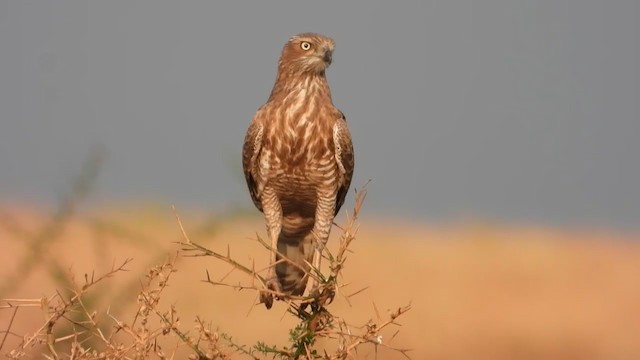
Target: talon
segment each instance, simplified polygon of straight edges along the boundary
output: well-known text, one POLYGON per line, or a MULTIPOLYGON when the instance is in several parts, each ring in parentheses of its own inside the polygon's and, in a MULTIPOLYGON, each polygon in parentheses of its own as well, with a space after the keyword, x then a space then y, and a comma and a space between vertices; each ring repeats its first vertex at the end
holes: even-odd
MULTIPOLYGON (((281 285, 276 275, 274 273, 266 282, 266 288, 274 292, 281 293, 282 291, 281 285)), ((260 302, 265 304, 266 309, 270 309, 273 305, 274 293, 266 291, 260 291, 260 302)), ((280 298, 276 295, 276 299, 280 298)))
POLYGON ((320 287, 319 284, 315 284, 310 293, 310 296, 314 298, 313 307, 318 309, 323 307, 328 304, 332 303, 335 297, 335 290, 333 286, 326 286, 320 287))
POLYGON ((311 290, 309 295, 315 299, 316 300, 318 300, 321 294, 319 285, 317 284, 315 284, 311 290))
POLYGON ((335 292, 333 288, 332 289, 328 291, 327 298, 327 304, 331 304, 333 301, 335 297, 335 292))
POLYGON ((267 292, 261 291, 260 294, 260 303, 264 303, 265 307, 268 309, 270 309, 272 307, 273 303, 273 298, 272 294, 267 292))

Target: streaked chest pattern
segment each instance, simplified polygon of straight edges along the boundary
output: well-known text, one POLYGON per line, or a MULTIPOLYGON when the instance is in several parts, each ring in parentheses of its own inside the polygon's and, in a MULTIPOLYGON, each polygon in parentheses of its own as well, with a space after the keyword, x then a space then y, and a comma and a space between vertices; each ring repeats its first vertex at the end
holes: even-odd
POLYGON ((290 177, 313 178, 323 178, 328 175, 333 175, 333 169, 336 165, 333 135, 333 127, 336 123, 337 111, 332 105, 329 94, 323 92, 322 88, 311 83, 293 90, 281 98, 275 98, 265 108, 266 114, 264 141, 259 163, 260 172, 267 177, 286 175, 290 177))

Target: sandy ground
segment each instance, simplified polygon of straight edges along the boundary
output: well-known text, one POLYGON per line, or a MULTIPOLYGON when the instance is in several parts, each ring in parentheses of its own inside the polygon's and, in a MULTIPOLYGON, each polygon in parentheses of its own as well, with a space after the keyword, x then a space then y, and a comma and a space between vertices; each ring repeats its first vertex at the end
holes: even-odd
MULTIPOLYGON (((345 270, 343 282, 351 284, 342 291, 347 294, 368 286, 367 290, 351 298, 350 305, 340 295, 329 309, 356 326, 376 317, 374 302, 382 316, 402 305, 411 304, 413 309, 400 319, 400 332, 391 340, 396 329, 389 330, 383 339, 385 345, 414 349, 410 354, 413 359, 640 359, 640 236, 603 231, 572 230, 494 225, 474 223, 433 226, 364 217, 345 270)), ((50 221, 43 212, 16 206, 4 206, 0 219, 0 289, 4 289, 3 298, 35 298, 54 294, 56 289, 66 286, 63 280, 70 271, 81 281, 86 273, 104 273, 115 263, 130 257, 134 259, 127 272, 101 283, 86 302, 97 312, 98 321, 110 323, 104 312, 108 306, 124 321, 132 320, 136 294, 147 269, 177 251, 180 232, 170 209, 146 207, 109 209, 89 215, 75 217, 42 241, 35 240, 50 221)), ((267 343, 284 344, 294 320, 280 303, 268 312, 261 306, 255 306, 256 293, 202 284, 207 269, 215 278, 228 273, 229 266, 210 258, 180 258, 161 306, 175 305, 185 330, 192 328, 196 315, 211 322, 215 328, 232 335, 237 342, 251 345, 260 340, 267 343)), ((264 225, 259 217, 235 216, 206 217, 196 212, 182 212, 183 222, 192 239, 224 254, 230 248, 234 258, 249 265, 255 259, 256 269, 267 265, 268 254, 254 239, 256 232, 264 236, 264 225)), ((42 324, 43 314, 38 308, 22 308, 18 313, 10 331, 16 334, 25 334, 42 324)), ((0 310, 0 330, 7 329, 12 310, 0 310)), ((379 346, 378 359, 402 358, 398 354, 379 346)), ((375 348, 368 346, 358 353, 358 358, 375 358, 375 348)), ((21 339, 9 334, 2 352, 12 348, 21 339)), ((235 273, 227 281, 239 281, 247 278, 235 273)))

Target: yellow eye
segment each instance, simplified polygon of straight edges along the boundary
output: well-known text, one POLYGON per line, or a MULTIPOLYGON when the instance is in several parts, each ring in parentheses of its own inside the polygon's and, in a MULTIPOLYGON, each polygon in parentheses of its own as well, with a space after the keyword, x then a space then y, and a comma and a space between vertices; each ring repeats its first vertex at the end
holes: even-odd
POLYGON ((310 49, 311 48, 311 44, 308 42, 304 41, 300 43, 301 49, 302 49, 306 51, 310 49))

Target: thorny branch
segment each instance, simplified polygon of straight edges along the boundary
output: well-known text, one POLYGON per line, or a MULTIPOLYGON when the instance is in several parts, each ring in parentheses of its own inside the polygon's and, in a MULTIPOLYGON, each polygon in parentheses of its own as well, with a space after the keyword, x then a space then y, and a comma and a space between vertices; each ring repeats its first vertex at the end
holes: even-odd
MULTIPOLYGON (((346 295, 340 290, 350 284, 342 284, 342 271, 351 252, 349 248, 356 236, 358 228, 357 218, 366 196, 366 188, 356 194, 355 206, 341 230, 338 250, 333 253, 325 247, 322 255, 328 262, 328 274, 312 267, 309 275, 319 281, 319 286, 311 296, 291 296, 266 289, 264 279, 259 274, 266 269, 256 270, 254 264, 247 266, 234 259, 228 246, 225 255, 209 249, 191 240, 184 229, 181 219, 175 210, 176 219, 182 233, 181 248, 176 256, 150 269, 136 299, 138 306, 131 323, 120 320, 108 309, 105 315, 113 322, 113 329, 110 333, 100 327, 96 311, 91 311, 83 300, 83 296, 98 283, 122 271, 131 259, 126 260, 102 276, 85 274, 84 283, 80 286, 75 285, 71 295, 65 297, 59 292, 52 296, 39 299, 4 299, 0 304, 0 309, 13 309, 12 319, 21 307, 41 307, 45 315, 45 322, 37 331, 25 337, 19 347, 7 355, 13 359, 23 358, 27 349, 39 345, 44 345, 47 353, 42 355, 49 359, 147 359, 154 356, 160 359, 174 359, 178 348, 188 347, 192 354, 188 359, 230 359, 236 355, 253 359, 260 359, 266 356, 287 359, 318 359, 333 360, 355 358, 358 349, 365 344, 395 350, 408 358, 408 349, 389 346, 397 332, 384 341, 383 332, 392 326, 398 326, 397 319, 411 309, 410 305, 398 308, 385 319, 381 318, 374 304, 377 321, 372 320, 361 326, 350 325, 344 318, 332 313, 326 308, 337 292, 350 304, 349 298, 362 293, 366 287, 346 295), (269 291, 287 304, 288 312, 300 319, 297 326, 290 331, 290 343, 287 347, 271 346, 260 342, 252 347, 236 343, 231 336, 211 329, 199 316, 195 319, 195 333, 180 329, 180 320, 176 307, 171 305, 167 311, 160 308, 161 297, 173 273, 177 271, 175 266, 177 257, 185 255, 189 257, 208 256, 231 265, 231 270, 216 282, 207 270, 205 282, 215 285, 226 286, 241 290, 269 291), (224 281, 230 273, 237 270, 249 275, 250 284, 233 284, 224 281), (160 337, 174 333, 176 339, 175 348, 167 353, 159 341, 160 337), (63 319, 73 326, 72 331, 65 335, 54 334, 54 327, 63 319), (316 341, 324 338, 323 346, 335 341, 334 352, 330 354, 317 348, 316 341), (98 340, 101 349, 87 345, 86 341, 91 338, 98 340), (70 345, 67 349, 58 345, 69 340, 70 345), (81 320, 75 320, 70 314, 81 314, 81 320)), ((257 240, 269 251, 276 251, 258 236, 257 240)), ((12 320, 0 343, 0 350, 11 327, 12 320)))
MULTIPOLYGON (((344 286, 338 283, 350 252, 349 247, 355 239, 359 227, 357 221, 367 193, 366 186, 360 191, 356 191, 356 199, 353 211, 347 215, 347 223, 341 228, 342 232, 339 241, 339 248, 333 255, 326 246, 323 250, 323 257, 329 261, 329 273, 325 275, 318 269, 312 267, 309 275, 319 280, 319 286, 314 296, 294 296, 269 290, 264 285, 264 280, 259 274, 262 270, 256 271, 254 267, 245 266, 233 259, 228 247, 226 255, 216 252, 192 241, 187 234, 177 213, 176 218, 182 232, 181 251, 192 252, 191 256, 210 256, 232 265, 232 270, 237 269, 249 275, 252 280, 252 284, 230 283, 224 281, 228 274, 224 275, 220 281, 214 281, 207 270, 205 282, 215 285, 231 287, 237 290, 252 290, 270 292, 287 303, 289 312, 301 319, 300 331, 292 331, 291 338, 293 345, 286 348, 271 347, 261 344, 255 348, 266 354, 289 359, 307 358, 340 359, 351 358, 358 347, 367 343, 392 349, 408 357, 408 349, 393 348, 383 342, 382 331, 392 325, 398 325, 396 319, 411 309, 410 305, 399 308, 389 315, 389 319, 369 322, 363 326, 357 327, 349 326, 345 320, 330 312, 324 307, 331 302, 336 292, 344 286), (312 348, 316 338, 323 338, 337 340, 339 344, 337 352, 332 355, 326 354, 321 356, 312 348), (260 286, 253 285, 253 280, 258 280, 260 286)), ((342 295, 347 300, 367 289, 365 287, 348 295, 342 295)), ((258 236, 258 240, 268 251, 276 251, 258 236)), ((281 253, 282 261, 288 261, 281 253)))

